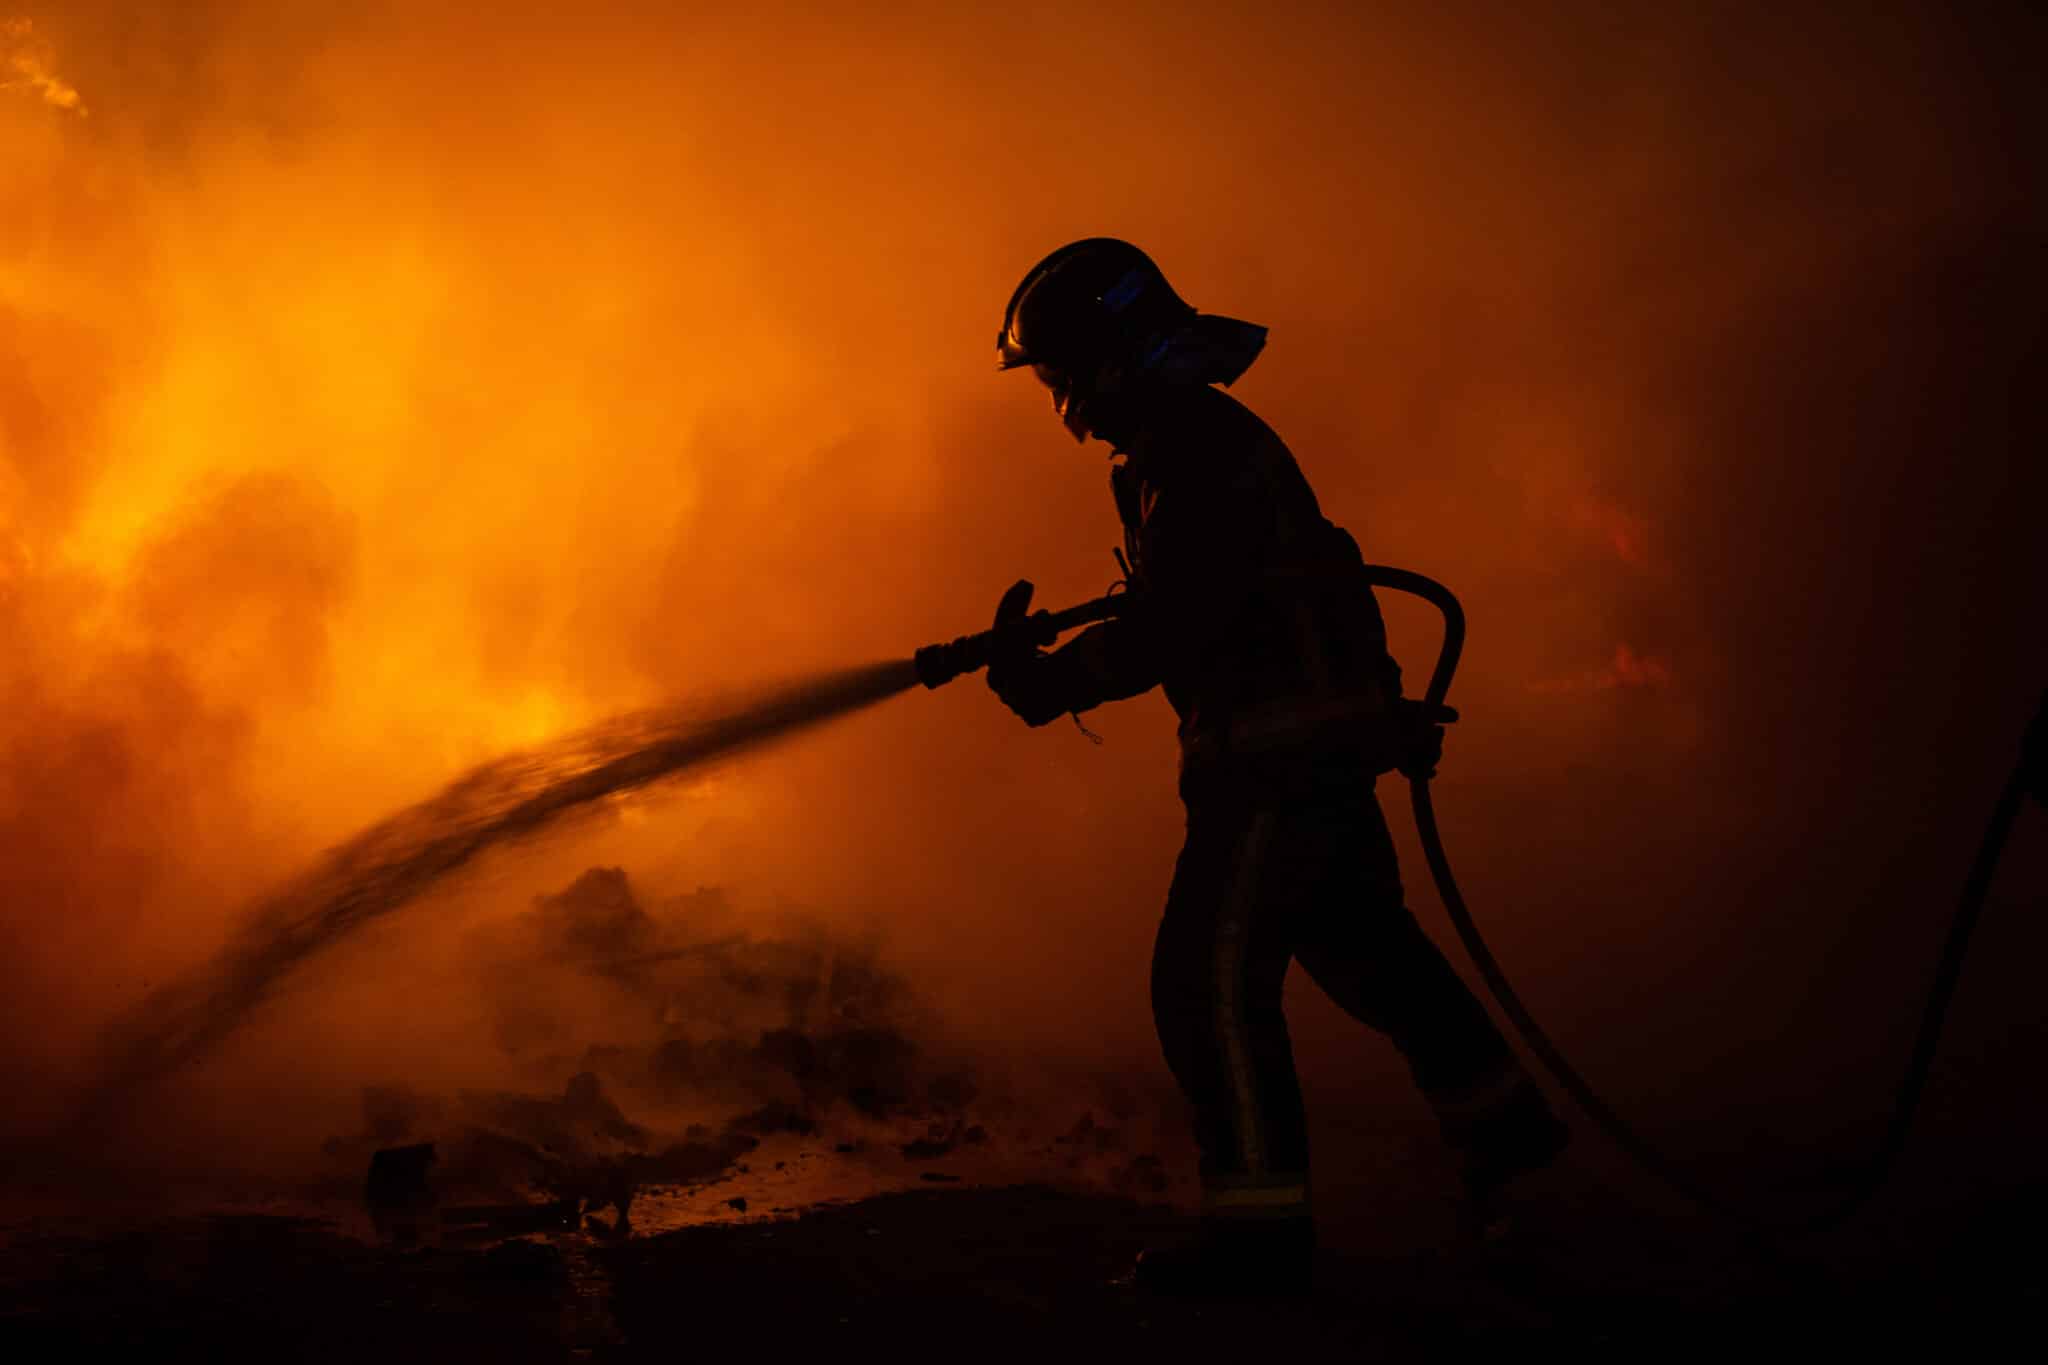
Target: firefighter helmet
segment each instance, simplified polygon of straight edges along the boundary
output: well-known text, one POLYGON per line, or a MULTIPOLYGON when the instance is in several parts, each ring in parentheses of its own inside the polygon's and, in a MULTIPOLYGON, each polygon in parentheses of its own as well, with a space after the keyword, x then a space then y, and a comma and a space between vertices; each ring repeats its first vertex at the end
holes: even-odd
POLYGON ((1155 263, 1140 248, 1119 239, 1100 237, 1075 241, 1055 251, 1034 266, 1012 294, 998 338, 999 367, 1005 370, 1029 365, 1052 390, 1061 418, 1079 440, 1087 435, 1086 409, 1103 396, 1146 384, 1230 384, 1247 368, 1263 344, 1265 328, 1197 312, 1177 295, 1155 263))

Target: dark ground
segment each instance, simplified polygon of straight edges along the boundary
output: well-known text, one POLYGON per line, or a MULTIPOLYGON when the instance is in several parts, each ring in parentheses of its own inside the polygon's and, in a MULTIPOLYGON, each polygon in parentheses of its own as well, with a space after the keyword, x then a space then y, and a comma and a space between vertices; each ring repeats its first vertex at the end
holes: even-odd
MULTIPOLYGON (((888 1029, 768 1033, 734 1052, 706 1042, 677 1055, 722 1077, 800 1079, 803 1103, 774 1102, 674 1138, 631 1121, 592 1072, 540 1093, 427 1097, 366 1090, 362 1132, 327 1143, 335 1178, 289 1197, 179 1193, 130 1174, 117 1190, 33 1178, 66 1166, 61 1152, 0 1149, 0 1361, 113 1358, 292 1361, 763 1360, 887 1357, 1248 1360, 1632 1359, 1729 1361, 2034 1358, 2048 1314, 2048 1184, 2040 1160, 2040 1023, 2002 1005, 2032 996, 2032 958, 2009 952, 1982 956, 1903 1159, 1873 1205, 1838 1231, 1765 1243, 1676 1203, 1571 1111, 1579 1138, 1558 1166, 1522 1182, 1507 1232, 1478 1242, 1460 1236, 1449 1196, 1456 1174, 1424 1105, 1391 1071, 1395 1059, 1358 1045, 1306 1046, 1323 1246, 1314 1292, 1292 1300, 1172 1302, 1118 1283, 1140 1247, 1186 1227, 1188 1190, 1192 1154, 1143 1122, 1160 1097, 1070 1078, 1053 1088, 1061 1103, 963 1089, 888 1029), (447 1212, 464 1203, 575 1198, 588 1216, 552 1232, 461 1242, 410 1250, 376 1244, 359 1200, 371 1151, 431 1139, 441 1152, 431 1181, 447 1212), (614 1236, 613 1186, 589 1173, 628 1170, 633 1236, 614 1236), (542 1179, 528 1169, 541 1149, 559 1154, 542 1179)), ((1831 1203, 1873 1147, 1886 1092, 1827 1072, 1809 1110, 1768 1099, 1741 1106, 1696 1077, 1624 1095, 1661 1146, 1739 1206, 1789 1220, 1831 1203)), ((875 1014, 897 991, 885 973, 837 971, 832 989, 875 1014)), ((790 978, 770 942, 726 966, 782 991, 790 978)), ((633 1057, 614 1049, 621 1097, 643 1097, 633 1057)), ((596 908, 627 906, 623 877, 602 882, 596 908)))
POLYGON ((1141 1245, 1183 1223, 1171 1208, 1046 1187, 949 1185, 819 1208, 795 1220, 723 1223, 611 1243, 584 1233, 512 1240, 477 1249, 385 1250, 312 1219, 254 1215, 159 1218, 121 1223, 42 1220, 18 1225, 0 1260, 0 1345, 11 1360, 78 1358, 112 1349, 126 1358, 307 1360, 786 1359, 826 1349, 837 1359, 934 1355, 971 1360, 1055 1353, 1064 1358, 1234 1358, 1267 1351, 1294 1360, 1456 1358, 1514 1350, 1571 1358, 1891 1358, 1911 1350, 1954 1360, 2033 1350, 2047 1306, 2040 1226, 2048 1188, 1813 1248, 1748 1248, 1708 1228, 1635 1216, 1618 1203, 1556 1193, 1534 1204, 1506 1238, 1475 1246, 1454 1240, 1395 1256, 1327 1249, 1314 1294, 1295 1301, 1173 1303, 1112 1283, 1141 1245))

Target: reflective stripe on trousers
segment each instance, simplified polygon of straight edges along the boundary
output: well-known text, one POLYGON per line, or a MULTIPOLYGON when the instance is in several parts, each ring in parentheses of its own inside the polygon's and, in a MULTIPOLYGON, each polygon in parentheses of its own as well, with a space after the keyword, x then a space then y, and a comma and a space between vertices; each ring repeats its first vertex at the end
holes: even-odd
POLYGON ((1511 1054, 1490 1019, 1404 906, 1391 841, 1373 796, 1366 789, 1344 797, 1277 803, 1194 804, 1153 956, 1153 1014, 1167 1062, 1193 1110, 1207 1207, 1218 1216, 1268 1217, 1306 1212, 1310 1191, 1306 1122, 1280 997, 1290 961, 1295 959, 1345 1013, 1387 1036, 1409 1062, 1416 1081, 1442 1111, 1491 1110, 1516 1073, 1511 1054))
POLYGON ((1238 1157, 1247 1175, 1263 1175, 1267 1160, 1267 1141, 1264 1133, 1246 1013, 1246 966, 1247 944, 1256 907, 1261 869, 1274 818, 1272 811, 1260 811, 1251 818, 1236 859, 1235 880, 1214 934, 1214 974, 1215 1025, 1232 1103, 1238 1157))
POLYGON ((1305 1173, 1295 1172, 1255 1177, 1206 1176, 1203 1183, 1203 1212, 1205 1216, 1225 1218, 1287 1218, 1308 1214, 1310 1204, 1308 1180, 1305 1173))

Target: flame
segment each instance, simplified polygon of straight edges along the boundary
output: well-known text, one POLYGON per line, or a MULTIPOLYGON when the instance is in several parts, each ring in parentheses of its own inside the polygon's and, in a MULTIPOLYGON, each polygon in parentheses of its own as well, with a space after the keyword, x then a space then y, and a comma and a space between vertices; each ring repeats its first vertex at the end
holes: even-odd
MULTIPOLYGON (((73 0, 0 25, 0 951, 0 1029, 20 1052, 55 1044, 218 942, 235 908, 319 851, 483 759, 636 707, 898 652, 983 624, 1004 585, 1030 575, 1052 605, 1100 594, 1116 529, 1095 451, 1076 459, 1030 377, 993 372, 990 337, 1019 274, 1059 242, 1106 231, 1146 244, 1192 304, 1273 327, 1274 347, 1234 390, 1291 443, 1331 517, 1357 532, 1369 558, 1441 574, 1485 623, 1459 687, 1477 712, 1541 692, 1644 695, 1710 675, 1744 621, 1676 588, 1751 493, 1789 477, 1857 491, 1871 453, 1816 444, 1792 464, 1759 413, 1804 400, 1745 380, 1855 363, 1910 385, 1912 348, 1869 352, 1871 281, 1913 280, 2006 220, 2002 184, 1958 151, 1981 85, 1904 28, 1892 57, 1854 44, 1752 44, 1774 64, 1745 86, 1663 10, 1621 46, 1601 14, 1526 21, 1548 55, 1455 8, 1260 7, 1228 46, 1171 7, 908 7, 546 7, 133 4, 73 0), (1154 118, 1130 119, 1131 52, 1148 52, 1154 118), (1900 70, 1951 119, 1878 98, 1900 70), (1794 307, 1812 330, 1759 327, 1794 307)), ((1105 713, 1106 752, 1017 727, 971 684, 874 716, 691 789, 627 803, 603 860, 834 908, 866 895, 927 952, 972 1011, 1061 1040, 1150 1035, 1127 981, 1176 842, 1172 721, 1153 697, 1105 713)), ((1556 776, 1570 743, 1556 728, 1466 758, 1507 784, 1556 776)), ((1777 534, 1756 549, 1763 575, 1837 544, 1777 534)), ((1707 686, 1706 732, 1766 703, 1707 686)), ((1679 744, 1680 706, 1612 728, 1679 744)), ((368 1025, 351 1016, 303 1050, 326 1057, 368 1025)), ((1413 677, 1430 645, 1397 619, 1397 649, 1413 677)))
POLYGON ((1613 499, 1591 492, 1585 492, 1578 495, 1569 505, 1568 522, 1578 532, 1591 535, 1606 545, 1621 562, 1637 568, 1647 567, 1648 561, 1647 547, 1650 527, 1648 519, 1631 512, 1613 499))
POLYGON ((54 53, 50 45, 37 36, 32 21, 26 18, 0 19, 0 72, 8 73, 9 78, 0 80, 0 91, 17 91, 30 93, 49 105, 84 117, 89 113, 78 90, 57 76, 51 69, 54 53))
POLYGON ((1673 682, 1673 672, 1669 660, 1657 655, 1640 655, 1626 643, 1617 643, 1610 664, 1601 668, 1591 669, 1574 676, 1539 681, 1529 684, 1530 691, 1547 694, 1568 694, 1598 692, 1624 688, 1660 688, 1673 682))

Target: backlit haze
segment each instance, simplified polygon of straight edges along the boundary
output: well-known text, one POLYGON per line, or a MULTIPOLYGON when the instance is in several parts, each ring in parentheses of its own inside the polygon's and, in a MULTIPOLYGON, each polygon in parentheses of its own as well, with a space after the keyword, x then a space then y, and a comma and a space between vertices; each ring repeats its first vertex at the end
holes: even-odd
MULTIPOLYGON (((1270 326, 1269 348, 1234 391, 1275 426, 1368 558, 1432 573, 1463 595, 1472 629, 1437 806, 1481 924, 1563 1044, 1656 1121, 1856 1127, 1894 1075, 1944 913, 2048 664, 2037 403, 2042 221, 2020 129, 2034 122, 2024 43, 1945 16, 1611 14, 1610 7, 1030 6, 18 4, 0 10, 0 1062, 10 1134, 51 1123, 107 1019, 221 941, 241 906, 328 846, 481 760, 627 709, 885 657, 985 625, 1004 586, 1030 576, 1047 606, 1102 593, 1117 535, 1102 445, 1075 448, 1031 377, 993 369, 1000 307, 1027 266, 1067 239, 1109 233, 1143 244, 1196 306, 1270 326)), ((1091 714, 1099 749, 1064 723, 1028 732, 970 678, 685 782, 620 799, 593 826, 499 859, 322 966, 214 1067, 187 1126, 202 1139, 253 1122, 284 1150, 328 1131, 366 1079, 483 1084, 500 1067, 460 955, 468 933, 594 864, 621 865, 654 897, 710 886, 875 927, 957 1035, 978 1046, 1156 1069, 1144 990, 1151 935, 1180 834, 1170 712, 1156 696, 1091 714)), ((1996 1077, 2042 1037, 2017 964, 2043 948, 2039 830, 2017 842, 1958 1013, 1956 1055, 1984 1058, 1955 1113, 2029 1142, 1996 1077)), ((1310 1000, 1295 1011, 1314 1104, 1366 1113, 1420 1110, 1391 1053, 1310 1000)), ((1427 609, 1389 601, 1398 653, 1418 691, 1436 640, 1427 609)), ((1397 784, 1387 786, 1414 905, 1442 929, 1397 784)))

